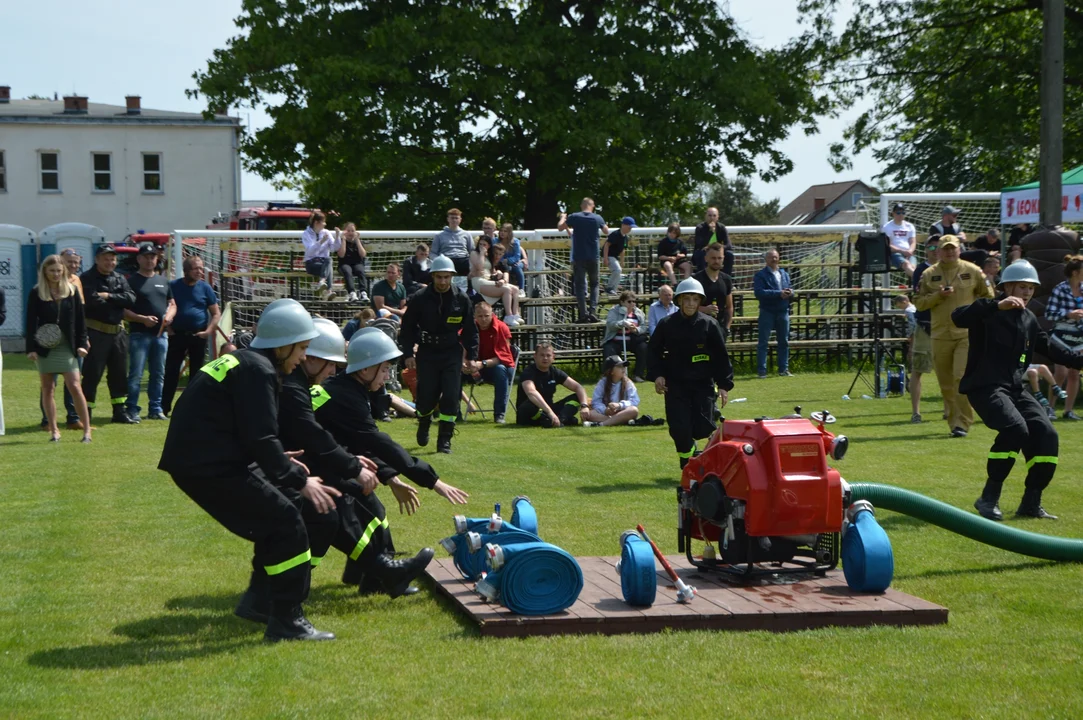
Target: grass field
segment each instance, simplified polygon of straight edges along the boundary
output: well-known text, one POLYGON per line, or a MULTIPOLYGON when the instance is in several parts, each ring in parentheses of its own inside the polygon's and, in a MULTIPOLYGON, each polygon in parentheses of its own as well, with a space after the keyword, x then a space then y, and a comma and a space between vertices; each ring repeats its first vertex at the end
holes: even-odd
MULTIPOLYGON (((1083 717, 1083 567, 1049 563, 990 548, 900 515, 878 514, 894 545, 897 588, 950 608, 949 624, 930 628, 831 629, 791 633, 670 632, 646 636, 483 639, 428 588, 410 599, 362 598, 338 582, 343 559, 333 551, 314 574, 308 617, 340 638, 325 644, 264 644, 261 628, 230 614, 247 577, 250 546, 217 526, 156 469, 165 425, 102 426, 88 447, 70 430, 56 446, 37 427, 37 376, 24 357, 4 357, 3 391, 8 433, 0 442, 0 716, 13 718, 226 717, 586 718, 681 717, 801 718, 806 717, 1083 717)), ((665 428, 526 430, 471 420, 461 427, 450 458, 423 451, 447 481, 472 493, 467 515, 480 515, 524 492, 538 507, 541 535, 577 555, 616 555, 619 533, 641 521, 666 552, 675 552, 675 456, 665 428)), ((780 416, 801 403, 805 413, 826 406, 840 417, 835 429, 852 437, 851 453, 838 465, 847 480, 894 483, 968 509, 981 488, 991 432, 977 425, 968 439, 949 439, 934 396, 923 405, 928 423, 910 426, 908 399, 841 402, 852 376, 837 374, 755 380, 739 377, 729 417, 780 416)), ((1044 503, 1061 521, 1008 521, 1012 524, 1068 537, 1083 537, 1082 424, 1061 423, 1061 465, 1044 503)), ((418 549, 450 533, 453 507, 426 491, 418 516, 390 516, 399 549, 418 549)), ((1021 463, 1008 481, 1002 505, 1009 517, 1022 490, 1021 463)), ((398 420, 384 427, 411 449, 413 424, 398 420)), ((648 386, 640 386, 648 413, 661 414, 661 404, 648 386)))

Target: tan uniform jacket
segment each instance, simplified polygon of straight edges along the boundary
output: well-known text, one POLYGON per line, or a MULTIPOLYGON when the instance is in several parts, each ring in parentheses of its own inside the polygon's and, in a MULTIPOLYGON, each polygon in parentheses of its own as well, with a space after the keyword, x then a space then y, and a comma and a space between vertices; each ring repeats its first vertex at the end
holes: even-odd
POLYGON ((918 310, 931 310, 931 336, 933 340, 944 339, 958 340, 968 338, 967 329, 956 327, 951 319, 951 314, 954 309, 971 304, 977 298, 989 298, 993 296, 985 281, 984 275, 979 267, 962 259, 948 265, 937 263, 925 270, 921 277, 917 294, 914 298, 914 303, 918 310), (950 285, 954 290, 953 294, 943 297, 939 294, 941 289, 950 285))

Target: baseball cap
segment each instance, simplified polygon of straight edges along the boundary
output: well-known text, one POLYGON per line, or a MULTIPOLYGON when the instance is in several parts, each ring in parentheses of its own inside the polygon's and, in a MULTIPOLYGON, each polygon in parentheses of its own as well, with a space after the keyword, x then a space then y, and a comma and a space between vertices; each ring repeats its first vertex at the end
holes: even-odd
POLYGON ((632 227, 636 227, 637 226, 634 218, 630 216, 625 216, 627 217, 622 218, 621 223, 623 225, 628 225, 632 227))
POLYGON ((109 253, 116 254, 116 250, 114 246, 109 243, 101 245, 96 249, 95 256, 105 253, 109 253))
POLYGON ((68 247, 62 250, 59 254, 62 256, 73 256, 78 255, 77 249, 68 247))
POLYGON ((138 254, 142 255, 145 254, 157 254, 158 251, 154 243, 150 242, 143 242, 138 245, 138 254))
POLYGON ((624 367, 629 364, 618 355, 610 355, 604 359, 602 370, 604 374, 616 367, 624 367))
POLYGON ((958 215, 960 212, 960 210, 950 205, 946 205, 942 210, 942 214, 947 214, 958 215))
POLYGON ((892 209, 892 213, 905 213, 906 209, 902 203, 895 203, 892 209))
POLYGON ((927 247, 936 245, 937 247, 940 243, 941 235, 937 234, 932 234, 926 239, 925 243, 927 247))
POLYGON ((941 249, 948 247, 954 247, 959 248, 961 245, 957 236, 948 234, 941 237, 939 245, 941 249))

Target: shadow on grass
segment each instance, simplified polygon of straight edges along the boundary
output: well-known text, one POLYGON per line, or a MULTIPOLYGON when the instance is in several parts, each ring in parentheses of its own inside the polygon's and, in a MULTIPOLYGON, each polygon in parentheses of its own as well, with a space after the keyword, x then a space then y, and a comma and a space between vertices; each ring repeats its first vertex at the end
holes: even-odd
MULTIPOLYGON (((37 434, 47 439, 49 434, 43 430, 40 425, 34 423, 34 425, 18 427, 7 427, 5 430, 5 436, 14 436, 26 434, 37 434)), ((62 422, 60 426, 64 426, 62 422)))
POLYGON ((895 528, 920 527, 928 525, 926 521, 906 515, 900 514, 895 514, 881 519, 878 517, 878 522, 885 530, 895 528))
POLYGON ((673 490, 680 484, 680 480, 679 477, 659 478, 643 482, 620 482, 601 485, 590 485, 577 487, 577 491, 584 494, 602 494, 622 492, 631 492, 654 489, 673 490))
POLYGON ((898 441, 912 442, 917 441, 929 441, 958 440, 945 431, 944 433, 935 435, 918 437, 910 436, 874 437, 848 436, 850 443, 861 443, 872 442, 876 443, 898 441))
POLYGON ((960 576, 967 575, 983 575, 993 573, 998 573, 1044 569, 1060 564, 1053 561, 1032 560, 1024 563, 994 565, 980 568, 931 570, 913 573, 894 574, 894 580, 922 579, 927 578, 960 576))

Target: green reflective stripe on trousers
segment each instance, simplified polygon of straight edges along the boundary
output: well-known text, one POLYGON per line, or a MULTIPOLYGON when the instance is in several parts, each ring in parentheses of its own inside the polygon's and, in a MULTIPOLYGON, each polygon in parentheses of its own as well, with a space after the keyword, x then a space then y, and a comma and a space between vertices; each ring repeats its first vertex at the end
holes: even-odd
POLYGON ((357 560, 369 543, 374 532, 380 527, 388 528, 389 526, 387 519, 373 518, 364 531, 362 536, 350 555, 350 560, 357 560))
POLYGON ((278 564, 270 566, 265 566, 266 573, 270 576, 280 574, 306 562, 311 561, 311 553, 309 549, 291 559, 278 564))
POLYGON ((317 567, 321 562, 323 558, 322 556, 320 557, 313 556, 310 561, 313 568, 317 567))
POLYGON ((686 459, 690 458, 694 455, 695 451, 695 445, 693 448, 686 452, 682 453, 683 452, 678 452, 678 457, 682 459, 686 459))
POLYGON ((1020 456, 1018 452, 1013 451, 1011 452, 991 452, 987 455, 989 459, 1014 459, 1020 456))
POLYGON ((124 405, 126 402, 126 397, 122 397, 118 398, 111 398, 111 404, 115 406, 116 405, 124 405))
POLYGON ((448 422, 452 423, 456 422, 456 416, 446 415, 441 413, 438 416, 439 421, 444 422, 448 422))
POLYGON ((567 400, 567 405, 575 407, 581 407, 581 403, 580 403, 576 400, 567 400))
POLYGON ((206 364, 200 368, 201 372, 206 373, 219 382, 223 381, 229 371, 240 364, 240 360, 233 355, 227 354, 211 362, 206 364))
POLYGON ((95 408, 95 402, 91 401, 87 401, 87 405, 88 409, 91 409, 95 408))
POLYGON ((310 388, 310 393, 312 408, 314 412, 331 399, 330 395, 321 385, 315 385, 310 388))
POLYGON ((1058 456, 1033 456, 1027 463, 1027 469, 1029 470, 1035 463, 1049 463, 1054 465, 1058 464, 1058 456))

